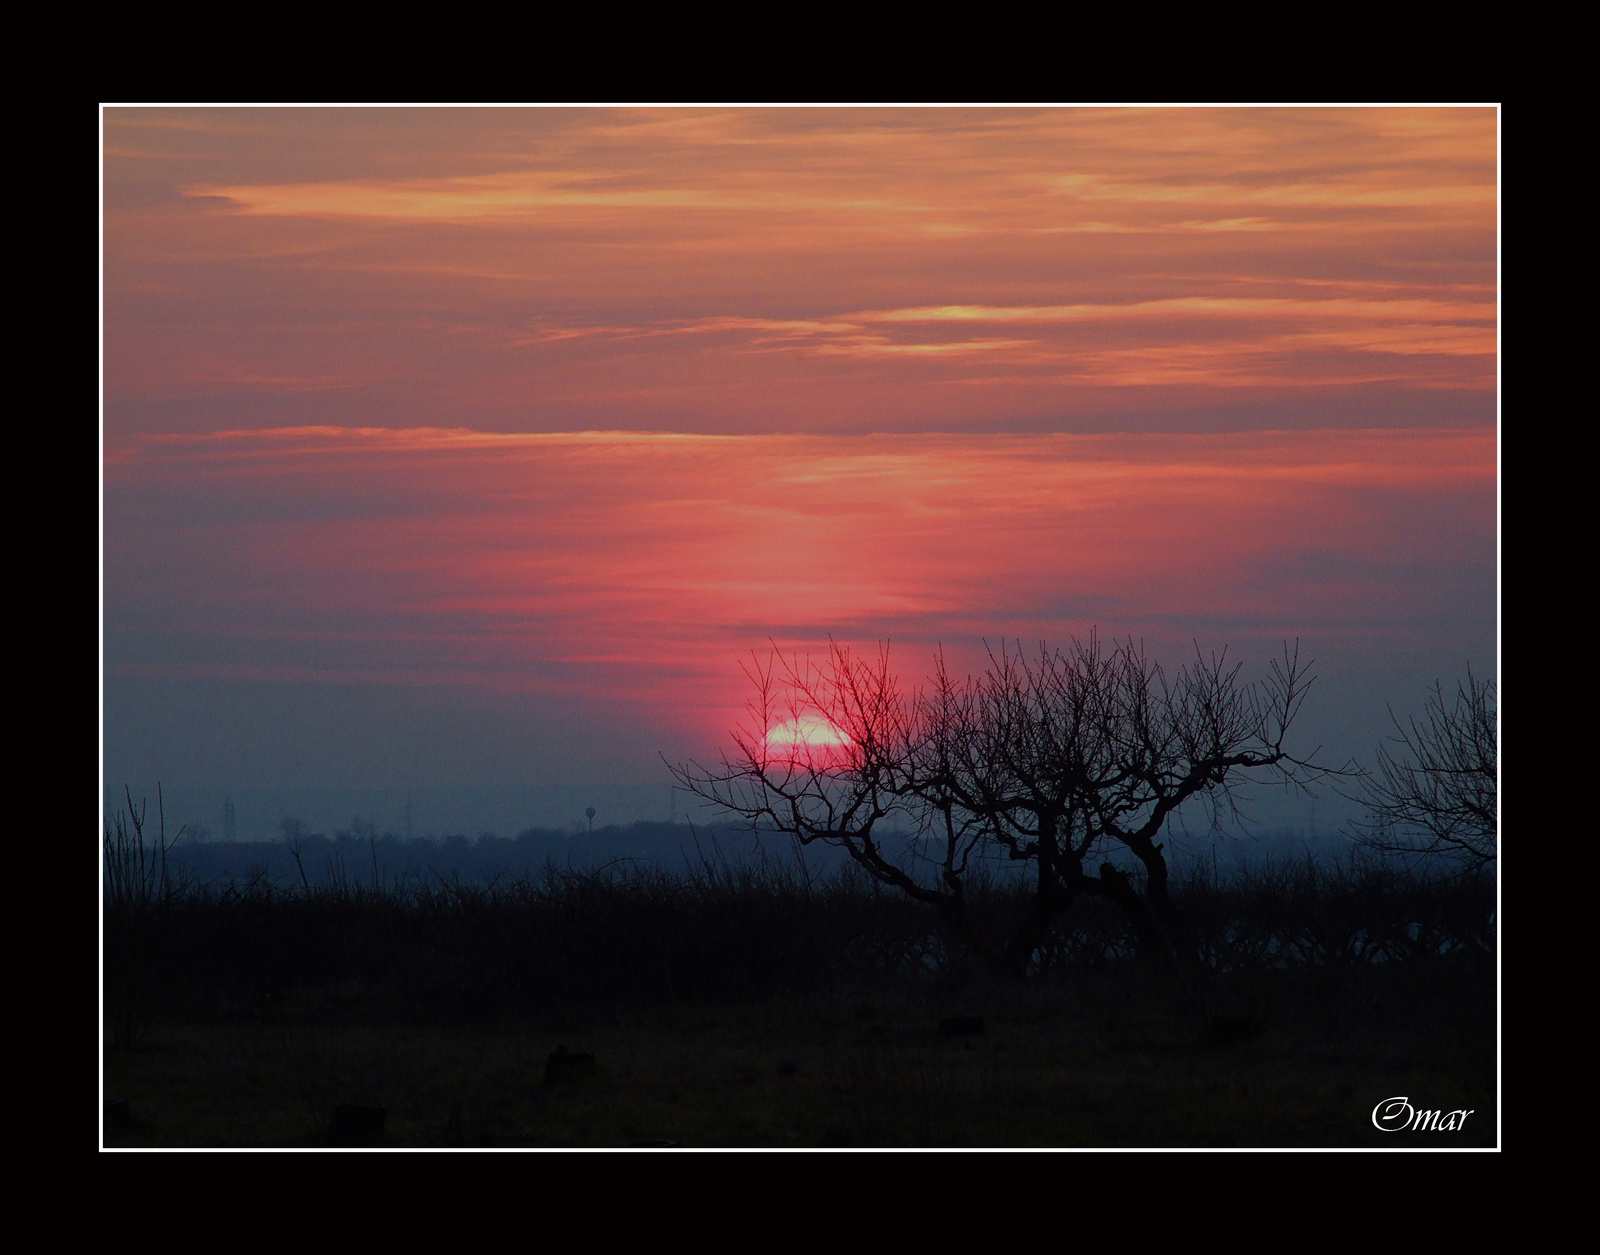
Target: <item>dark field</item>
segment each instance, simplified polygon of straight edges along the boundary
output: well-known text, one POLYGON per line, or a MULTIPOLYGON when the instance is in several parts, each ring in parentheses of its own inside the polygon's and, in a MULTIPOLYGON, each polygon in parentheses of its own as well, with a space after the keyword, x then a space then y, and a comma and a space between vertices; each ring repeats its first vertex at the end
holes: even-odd
MULTIPOLYGON (((1494 1146, 1496 1135, 1494 879, 1425 877, 1389 864, 1305 864, 1186 879, 1178 897, 1203 944, 1200 966, 1173 973, 1140 960, 1117 913, 1085 900, 1054 928, 1026 982, 994 978, 948 940, 927 911, 843 871, 809 884, 791 870, 707 866, 696 874, 561 871, 496 885, 343 882, 295 887, 261 882, 165 891, 107 904, 105 1098, 127 1101, 106 1120, 106 1146, 733 1147, 1494 1146), (1402 1094, 1420 1109, 1474 1111, 1458 1131, 1380 1133, 1370 1122, 1375 1103, 1402 1094), (340 1106, 383 1108, 381 1133, 351 1133, 340 1106), (547 1075, 547 1059, 560 1046, 594 1061, 547 1075)), ((1022 903, 1016 888, 991 884, 980 905, 997 929, 1022 903)))

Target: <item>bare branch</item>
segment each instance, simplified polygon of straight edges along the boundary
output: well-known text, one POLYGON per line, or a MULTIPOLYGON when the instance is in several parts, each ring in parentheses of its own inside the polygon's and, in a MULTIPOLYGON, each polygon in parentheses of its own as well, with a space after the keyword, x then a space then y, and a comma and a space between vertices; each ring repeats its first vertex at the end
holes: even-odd
POLYGON ((1389 711, 1397 734, 1378 747, 1375 771, 1363 775, 1364 799, 1369 809, 1363 838, 1367 845, 1384 850, 1459 858, 1471 865, 1483 865, 1497 858, 1498 813, 1497 698, 1495 681, 1478 681, 1469 669, 1465 681, 1458 684, 1453 703, 1447 705, 1440 682, 1431 687, 1422 718, 1413 717, 1404 725, 1389 711))

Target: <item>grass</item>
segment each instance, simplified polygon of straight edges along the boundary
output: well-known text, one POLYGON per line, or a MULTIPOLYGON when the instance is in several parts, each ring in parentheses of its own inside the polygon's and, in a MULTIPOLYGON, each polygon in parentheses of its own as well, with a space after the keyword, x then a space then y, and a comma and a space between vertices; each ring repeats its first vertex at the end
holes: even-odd
POLYGON ((1136 970, 1023 989, 989 986, 884 996, 881 991, 715 1004, 584 1008, 507 1022, 330 1021, 313 1006, 292 1006, 255 1023, 165 1022, 152 1027, 143 1046, 106 1055, 107 1095, 128 1098, 135 1125, 107 1136, 112 1146, 314 1146, 326 1144, 327 1114, 340 1101, 382 1106, 391 1113, 379 1144, 396 1147, 912 1147, 1493 1145, 1495 1136, 1493 1040, 1481 1031, 1492 1013, 1459 972, 1426 982, 1395 969, 1332 991, 1280 980, 1278 990, 1232 991, 1272 1010, 1252 1040, 1213 1045, 1201 1017, 1168 987, 1136 970), (1427 1105, 1477 1110, 1460 1134, 1380 1134, 1367 1118, 1376 1101, 1402 1092, 1427 1105), (594 1075, 553 1089, 543 1083, 544 1060, 562 1043, 597 1056, 594 1075), (983 1014, 983 1036, 949 1041, 936 1031, 942 1015, 983 1014), (1421 986, 1453 984, 1464 997, 1445 1013, 1421 986))
MULTIPOLYGON (((494 883, 173 884, 147 870, 106 909, 104 1096, 129 1104, 105 1129, 106 1146, 326 1146, 336 1108, 347 1103, 388 1112, 377 1144, 391 1147, 1486 1146, 1495 1144, 1496 1006, 1493 878, 1432 878, 1386 864, 1302 864, 1219 877, 1196 872, 1175 889, 1201 944, 1201 968, 1179 979, 1137 960, 1126 924, 1101 901, 1081 902, 1045 939, 1028 982, 997 981, 978 968, 922 908, 846 872, 819 884, 770 867, 710 868, 689 877, 625 868, 601 875, 550 869, 543 878, 494 883), (1373 1106, 1399 1094, 1426 1108, 1476 1112, 1457 1133, 1384 1134, 1370 1124, 1373 1106), (545 1060, 561 1046, 596 1059, 564 1085, 545 1085, 545 1060), (982 1016, 979 1036, 944 1037, 941 1020, 982 1016)), ((977 886, 975 908, 1000 931, 1024 902, 1016 884, 977 886)))

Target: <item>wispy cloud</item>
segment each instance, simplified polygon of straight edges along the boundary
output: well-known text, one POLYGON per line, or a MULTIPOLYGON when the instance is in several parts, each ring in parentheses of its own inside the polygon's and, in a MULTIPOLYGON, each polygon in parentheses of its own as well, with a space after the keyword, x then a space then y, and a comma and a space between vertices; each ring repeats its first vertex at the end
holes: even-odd
POLYGON ((521 344, 587 338, 623 340, 679 336, 715 336, 745 352, 802 353, 860 359, 984 357, 1048 371, 1086 383, 1134 386, 1205 383, 1233 387, 1342 385, 1423 378, 1399 366, 1373 367, 1370 355, 1483 359, 1479 372, 1458 376, 1456 386, 1484 386, 1497 348, 1494 306, 1482 301, 1396 298, 1380 300, 1333 296, 1317 299, 1274 297, 1189 297, 1136 302, 1035 306, 946 305, 846 312, 812 319, 774 319, 726 315, 640 326, 544 326, 518 339, 521 344), (948 329, 989 326, 1030 330, 1030 336, 948 335, 948 329), (928 340, 928 331, 938 331, 947 338, 928 340), (1330 355, 1345 355, 1344 365, 1330 361, 1330 355))
POLYGON ((1183 641, 1182 623, 1226 613, 1242 635, 1415 633, 1451 580, 1492 578, 1494 438, 1485 432, 1273 432, 1247 436, 822 438, 304 428, 155 437, 116 443, 108 470, 108 664, 140 674, 313 677, 350 683, 442 682, 623 692, 654 705, 677 702, 719 721, 740 699, 735 658, 782 626, 796 645, 855 635, 962 645, 1015 630, 1059 636, 1086 629, 1061 607, 1092 604, 1101 627, 1183 641), (1314 552, 1319 579, 1263 580, 1264 570, 1302 571, 1314 552), (139 641, 176 642, 162 654, 139 641))
POLYGON ((1165 421, 1224 422, 1241 389, 1321 414, 1342 391, 1348 422, 1401 421, 1421 392, 1444 421, 1482 421, 1494 409, 1496 117, 1493 110, 874 110, 110 110, 106 121, 107 422, 179 427, 288 424, 685 427, 709 431, 1002 428, 1074 421, 1135 404, 1104 394, 1145 390, 1165 421))

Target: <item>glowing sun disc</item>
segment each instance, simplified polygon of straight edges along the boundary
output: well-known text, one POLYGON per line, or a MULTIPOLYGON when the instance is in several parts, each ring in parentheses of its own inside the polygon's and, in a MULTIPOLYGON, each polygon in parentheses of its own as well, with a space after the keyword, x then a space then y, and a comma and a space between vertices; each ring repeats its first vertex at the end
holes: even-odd
POLYGON ((838 747, 851 745, 852 741, 848 734, 821 716, 801 716, 773 727, 768 731, 766 739, 769 745, 787 747, 838 747))

